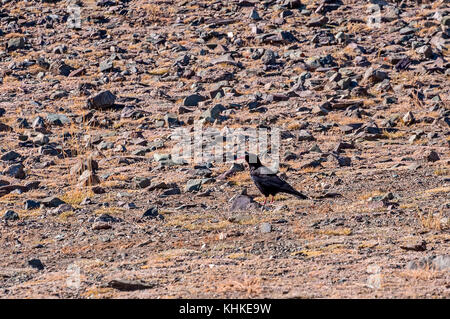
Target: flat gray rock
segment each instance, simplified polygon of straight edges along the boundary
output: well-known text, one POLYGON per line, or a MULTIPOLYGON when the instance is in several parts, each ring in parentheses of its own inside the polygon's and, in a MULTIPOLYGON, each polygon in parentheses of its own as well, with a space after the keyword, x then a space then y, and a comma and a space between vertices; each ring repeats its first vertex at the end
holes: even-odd
POLYGON ((441 255, 437 256, 431 256, 419 259, 420 260, 411 261, 407 263, 406 267, 408 270, 427 269, 432 269, 442 271, 446 270, 450 270, 450 255, 441 255))
POLYGON ((231 211, 243 211, 257 209, 261 207, 260 203, 255 202, 252 197, 245 195, 239 195, 234 199, 232 204, 231 207, 231 211))

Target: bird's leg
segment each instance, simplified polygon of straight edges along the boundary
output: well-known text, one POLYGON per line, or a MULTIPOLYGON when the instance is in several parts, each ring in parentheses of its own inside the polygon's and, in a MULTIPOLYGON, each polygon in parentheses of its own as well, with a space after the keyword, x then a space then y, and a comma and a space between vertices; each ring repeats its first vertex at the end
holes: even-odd
POLYGON ((264 211, 265 210, 265 206, 267 198, 266 196, 263 204, 261 208, 261 211, 264 211))
POLYGON ((270 204, 271 203, 272 204, 274 200, 274 196, 272 195, 270 196, 272 196, 270 204))

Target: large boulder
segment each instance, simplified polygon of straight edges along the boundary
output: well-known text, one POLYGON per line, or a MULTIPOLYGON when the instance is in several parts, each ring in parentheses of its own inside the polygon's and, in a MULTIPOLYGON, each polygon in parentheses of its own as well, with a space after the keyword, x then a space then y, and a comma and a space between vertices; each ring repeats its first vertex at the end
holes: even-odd
POLYGON ((90 109, 106 109, 111 107, 115 104, 116 96, 108 90, 101 92, 95 96, 91 97, 87 100, 87 107, 90 109))

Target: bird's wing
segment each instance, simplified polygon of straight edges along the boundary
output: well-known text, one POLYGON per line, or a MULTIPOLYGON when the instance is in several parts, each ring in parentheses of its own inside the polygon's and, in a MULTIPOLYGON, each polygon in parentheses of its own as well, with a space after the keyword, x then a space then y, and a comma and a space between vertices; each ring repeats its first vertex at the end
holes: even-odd
POLYGON ((254 170, 251 175, 254 181, 259 184, 263 187, 268 188, 275 188, 280 190, 278 191, 291 192, 296 190, 286 182, 279 177, 272 171, 265 167, 261 167, 254 170))
POLYGON ((260 191, 264 194, 265 193, 275 193, 282 192, 294 195, 300 198, 304 199, 308 198, 308 197, 294 189, 290 184, 283 180, 272 171, 267 168, 263 166, 257 169, 251 170, 251 177, 260 191))

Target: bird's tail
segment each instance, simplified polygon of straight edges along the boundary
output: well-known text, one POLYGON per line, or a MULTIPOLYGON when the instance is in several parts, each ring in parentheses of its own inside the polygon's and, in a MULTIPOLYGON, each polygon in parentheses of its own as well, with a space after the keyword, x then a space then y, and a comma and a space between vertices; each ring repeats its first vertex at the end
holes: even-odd
POLYGON ((307 199, 309 198, 305 195, 301 193, 292 187, 292 186, 285 182, 282 188, 281 187, 281 192, 284 192, 295 196, 300 199, 307 199))
POLYGON ((293 192, 293 195, 300 199, 308 199, 309 197, 297 191, 296 190, 294 194, 293 192))
POLYGON ((285 192, 293 195, 300 199, 309 199, 309 197, 299 192, 291 187, 290 189, 286 190, 285 191, 285 192))

